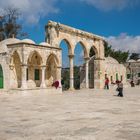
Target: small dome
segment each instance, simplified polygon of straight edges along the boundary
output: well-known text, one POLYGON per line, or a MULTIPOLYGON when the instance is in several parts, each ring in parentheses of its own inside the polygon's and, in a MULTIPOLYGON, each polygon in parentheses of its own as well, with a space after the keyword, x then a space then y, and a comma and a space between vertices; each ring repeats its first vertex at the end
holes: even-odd
POLYGON ((0 42, 1 45, 1 43, 4 44, 10 44, 19 43, 21 41, 19 39, 15 38, 9 38, 7 39, 6 39, 0 42))
POLYGON ((133 59, 129 59, 131 60, 128 60, 128 62, 137 62, 133 59))
POLYGON ((46 42, 42 42, 38 45, 46 46, 50 46, 51 45, 46 42))
POLYGON ((24 39, 20 42, 32 44, 36 44, 33 40, 29 39, 24 39))
POLYGON ((106 63, 113 64, 119 64, 117 60, 111 57, 106 57, 105 60, 106 63))
POLYGON ((0 42, 0 53, 7 52, 7 46, 8 44, 12 44, 19 43, 21 41, 19 39, 13 38, 10 38, 6 39, 0 42))

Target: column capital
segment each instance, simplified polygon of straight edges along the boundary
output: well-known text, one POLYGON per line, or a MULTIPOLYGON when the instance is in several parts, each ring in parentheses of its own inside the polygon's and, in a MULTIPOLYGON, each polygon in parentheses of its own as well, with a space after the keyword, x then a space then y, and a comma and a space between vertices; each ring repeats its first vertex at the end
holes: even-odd
POLYGON ((96 57, 94 60, 105 60, 105 58, 96 57))
POLYGON ((48 66, 46 65, 41 65, 41 68, 46 68, 48 66))
POLYGON ((74 54, 69 54, 68 57, 70 58, 74 58, 74 54))
POLYGON ((85 61, 88 61, 90 58, 91 57, 84 57, 85 61))
POLYGON ((23 63, 22 62, 21 66, 25 66, 28 67, 28 65, 23 63))
POLYGON ((57 68, 62 68, 62 66, 57 66, 57 68))

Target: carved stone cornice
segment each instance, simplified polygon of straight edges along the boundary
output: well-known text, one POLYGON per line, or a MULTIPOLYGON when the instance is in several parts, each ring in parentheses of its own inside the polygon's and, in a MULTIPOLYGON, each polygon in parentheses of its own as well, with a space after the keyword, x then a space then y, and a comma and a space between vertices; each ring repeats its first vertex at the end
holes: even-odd
POLYGON ((58 30, 60 31, 58 32, 62 32, 72 34, 76 36, 79 36, 85 38, 89 38, 95 40, 104 40, 104 38, 102 37, 88 32, 77 29, 66 25, 51 21, 50 22, 49 20, 48 25, 45 26, 46 30, 49 26, 50 28, 53 27, 58 30))

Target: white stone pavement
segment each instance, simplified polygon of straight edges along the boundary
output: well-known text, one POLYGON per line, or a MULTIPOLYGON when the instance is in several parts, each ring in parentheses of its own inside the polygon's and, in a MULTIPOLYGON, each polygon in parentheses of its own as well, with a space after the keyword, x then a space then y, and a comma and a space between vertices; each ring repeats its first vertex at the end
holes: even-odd
POLYGON ((48 94, 42 93, 38 94, 34 93, 16 94, 17 93, 9 94, 0 93, 0 140, 140 140, 140 88, 129 88, 124 89, 124 96, 123 98, 115 96, 116 92, 114 89, 109 90, 87 90, 73 91, 63 92, 63 94, 48 94))

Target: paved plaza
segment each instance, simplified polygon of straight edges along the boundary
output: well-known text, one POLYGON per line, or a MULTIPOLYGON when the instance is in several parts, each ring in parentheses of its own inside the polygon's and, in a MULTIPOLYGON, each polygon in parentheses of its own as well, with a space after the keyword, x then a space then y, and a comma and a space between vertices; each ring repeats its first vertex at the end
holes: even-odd
POLYGON ((18 93, 8 94, 0 93, 0 140, 140 140, 140 88, 137 87, 133 88, 128 88, 124 89, 124 98, 113 96, 117 94, 115 88, 110 90, 94 90, 96 89, 87 90, 71 91, 63 92, 63 94, 46 94, 41 92, 40 94, 35 93, 28 93, 16 94, 18 93))

